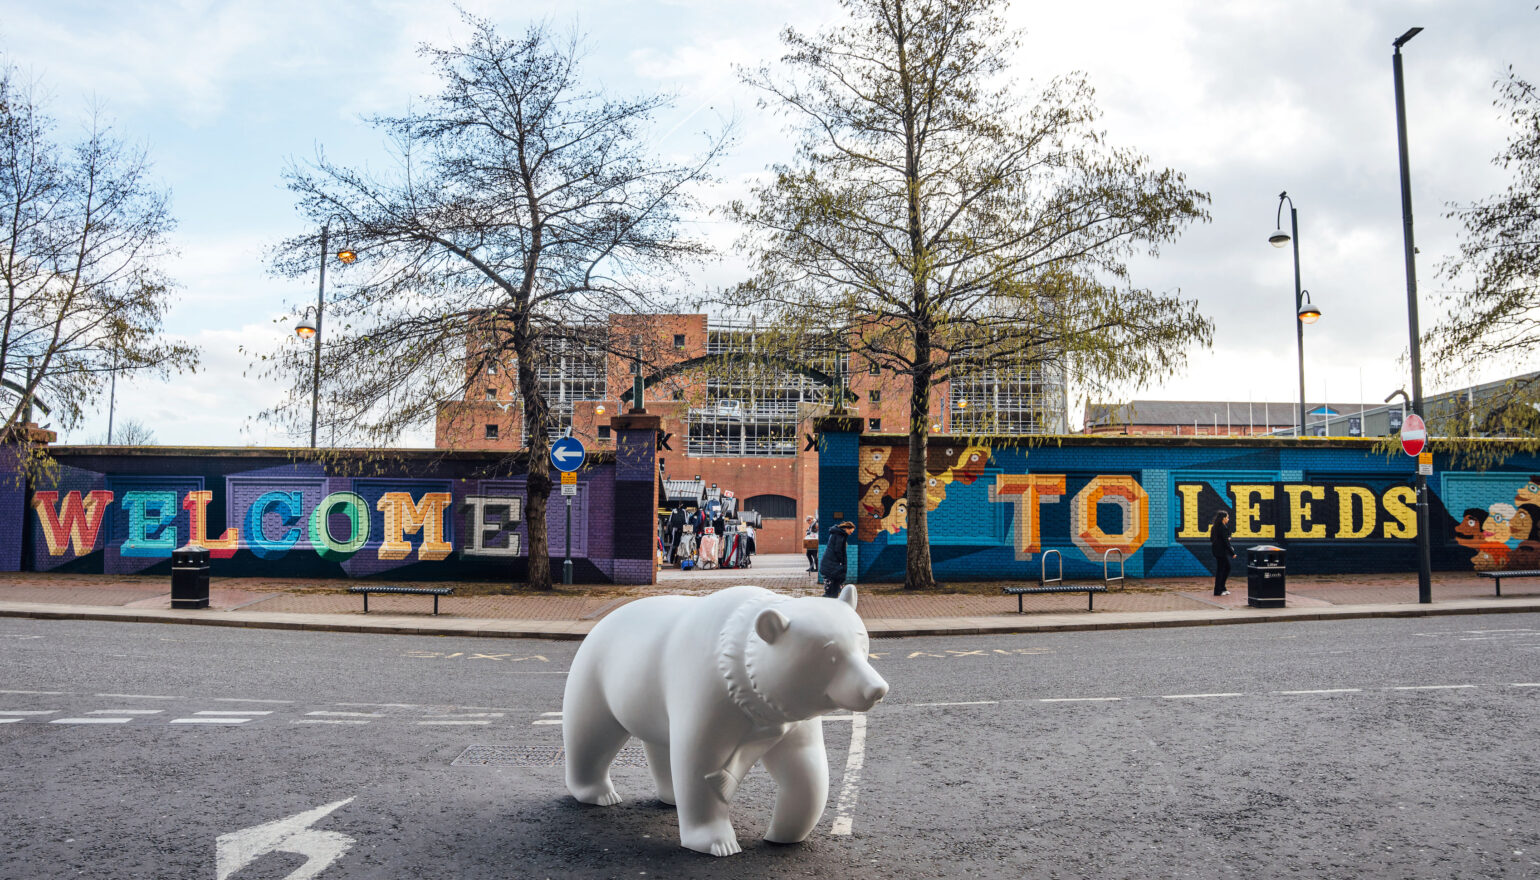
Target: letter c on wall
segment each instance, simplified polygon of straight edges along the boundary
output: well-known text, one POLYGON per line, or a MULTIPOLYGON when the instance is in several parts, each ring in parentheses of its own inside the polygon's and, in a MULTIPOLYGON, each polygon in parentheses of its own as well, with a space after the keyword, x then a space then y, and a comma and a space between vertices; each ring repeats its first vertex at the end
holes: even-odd
POLYGON ((249 548, 258 558, 266 559, 282 558, 300 538, 300 529, 295 526, 302 514, 302 493, 298 491, 290 492, 273 491, 263 494, 248 508, 244 531, 248 538, 249 548), (263 520, 270 509, 282 518, 283 525, 291 527, 280 538, 274 539, 268 537, 263 529, 263 520))
POLYGON ((1133 476, 1095 476, 1075 497, 1071 506, 1071 539, 1091 561, 1098 561, 1108 549, 1117 549, 1126 555, 1132 555, 1147 541, 1149 533, 1148 517, 1149 497, 1133 476), (1116 534, 1109 534, 1101 528, 1097 520, 1097 506, 1103 502, 1116 504, 1122 511, 1122 531, 1116 534))

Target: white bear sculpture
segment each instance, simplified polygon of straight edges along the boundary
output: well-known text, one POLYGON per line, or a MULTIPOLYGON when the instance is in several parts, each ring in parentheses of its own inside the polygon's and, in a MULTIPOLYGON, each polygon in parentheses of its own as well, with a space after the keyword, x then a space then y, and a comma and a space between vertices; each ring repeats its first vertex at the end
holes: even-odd
POLYGON ((663 596, 641 599, 614 611, 593 628, 576 653, 564 691, 563 720, 567 788, 579 802, 608 806, 620 802, 609 775, 610 765, 629 737, 641 739, 659 799, 677 806, 682 846, 719 857, 741 852, 728 813, 741 779, 761 759, 779 789, 766 839, 780 844, 804 841, 820 820, 828 794, 828 770, 820 715, 836 710, 869 711, 890 689, 868 662, 869 637, 856 608, 855 586, 846 586, 837 602, 822 597, 788 598, 757 587, 739 586, 704 597, 663 596))

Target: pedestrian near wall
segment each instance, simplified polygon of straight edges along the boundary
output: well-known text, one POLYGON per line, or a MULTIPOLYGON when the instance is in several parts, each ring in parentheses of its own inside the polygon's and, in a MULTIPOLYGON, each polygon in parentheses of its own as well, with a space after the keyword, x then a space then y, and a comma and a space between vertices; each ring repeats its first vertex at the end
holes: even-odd
POLYGON ((845 521, 831 528, 829 540, 819 567, 819 572, 825 580, 824 593, 825 598, 839 598, 847 573, 846 552, 849 536, 856 530, 853 522, 845 521))
POLYGON ((1216 562, 1214 592, 1215 596, 1230 595, 1225 584, 1231 572, 1231 559, 1236 555, 1230 540, 1230 531, 1228 527, 1229 515, 1227 511, 1219 511, 1212 522, 1210 530, 1211 549, 1216 562))
POLYGON ((810 573, 816 572, 818 567, 818 535, 816 521, 812 515, 805 516, 804 547, 809 566, 807 570, 810 573))

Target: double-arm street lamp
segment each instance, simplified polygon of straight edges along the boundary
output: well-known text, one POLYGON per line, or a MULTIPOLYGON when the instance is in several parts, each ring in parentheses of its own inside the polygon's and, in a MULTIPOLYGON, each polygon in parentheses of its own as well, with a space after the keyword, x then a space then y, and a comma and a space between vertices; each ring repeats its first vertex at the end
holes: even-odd
POLYGON ((1313 323, 1321 317, 1321 311, 1310 302, 1309 292, 1301 289, 1297 215, 1297 211, 1286 191, 1280 193, 1277 217, 1275 221, 1276 230, 1269 238, 1270 243, 1279 248, 1293 242, 1294 282, 1298 352, 1299 391, 1299 416, 1297 436, 1305 436, 1306 412, 1305 383, 1303 364, 1303 325, 1313 323), (1281 212, 1285 200, 1290 205, 1291 231, 1286 233, 1281 229, 1281 212))
MULTIPOLYGON (((309 317, 311 311, 309 306, 294 330, 301 339, 314 338, 312 389, 312 413, 310 433, 310 448, 316 448, 317 441, 319 373, 321 356, 321 328, 324 309, 324 295, 327 259, 329 248, 329 219, 321 227, 321 239, 318 296, 313 323, 309 317)), ((352 264, 358 256, 350 249, 342 249, 336 253, 336 258, 345 264, 352 264)))

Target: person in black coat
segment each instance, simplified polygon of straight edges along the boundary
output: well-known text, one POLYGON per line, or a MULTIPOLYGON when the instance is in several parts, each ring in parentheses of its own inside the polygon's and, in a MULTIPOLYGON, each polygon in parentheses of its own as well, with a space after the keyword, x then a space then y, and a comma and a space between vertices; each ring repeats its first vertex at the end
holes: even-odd
POLYGON ((855 531, 853 522, 845 521, 831 528, 829 539, 818 570, 825 582, 824 597, 838 599, 847 574, 846 550, 850 535, 855 531))
POLYGON ((1225 585, 1231 570, 1231 559, 1236 555, 1230 541, 1230 531, 1228 527, 1229 515, 1227 511, 1219 511, 1212 522, 1210 532, 1211 549, 1216 562, 1214 596, 1230 595, 1225 585))

